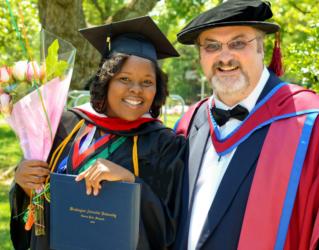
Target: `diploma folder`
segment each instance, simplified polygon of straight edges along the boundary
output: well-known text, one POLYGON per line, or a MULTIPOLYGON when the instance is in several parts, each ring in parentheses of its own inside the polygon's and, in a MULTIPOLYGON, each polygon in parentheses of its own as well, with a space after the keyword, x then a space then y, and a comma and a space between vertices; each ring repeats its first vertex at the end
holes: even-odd
POLYGON ((140 197, 141 189, 140 184, 135 183, 115 182, 102 182, 102 188, 97 196, 86 194, 85 180, 76 183, 74 175, 67 175, 52 173, 50 179, 50 190, 51 194, 50 209, 50 248, 57 250, 73 250, 77 249, 86 250, 135 250, 137 246, 139 227, 140 205, 140 197))

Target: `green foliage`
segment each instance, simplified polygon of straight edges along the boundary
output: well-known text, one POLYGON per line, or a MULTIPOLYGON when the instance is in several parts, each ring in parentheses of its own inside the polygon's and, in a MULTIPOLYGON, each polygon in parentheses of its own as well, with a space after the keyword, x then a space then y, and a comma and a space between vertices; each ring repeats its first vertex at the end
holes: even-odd
MULTIPOLYGON (((281 25, 282 29, 282 50, 286 72, 284 79, 313 89, 319 92, 319 21, 318 17, 319 9, 319 2, 315 0, 269 0, 273 3, 274 20, 281 25)), ((193 102, 199 98, 202 75, 198 59, 196 47, 179 45, 176 40, 176 34, 196 15, 222 1, 220 0, 171 0, 167 1, 161 0, 150 14, 157 22, 163 31, 173 43, 181 54, 181 58, 165 60, 161 65, 169 76, 170 93, 181 95, 189 103, 193 102)), ((27 58, 23 51, 11 21, 6 1, 0 1, 0 66, 4 64, 9 65, 13 62, 27 58)), ((83 0, 82 6, 88 25, 98 25, 102 24, 117 11, 127 4, 129 0, 83 0)), ((0 173, 12 166, 16 165, 22 154, 15 136, 8 126, 1 123, 0 117, 0 173)), ((24 25, 27 30, 27 37, 30 42, 34 38, 34 34, 40 30, 37 5, 37 0, 9 0, 20 31, 22 26, 22 21, 18 13, 18 4, 24 16, 24 25)), ((10 242, 8 229, 9 213, 7 198, 8 185, 0 183, 0 211, 5 211, 0 214, 0 240, 2 249, 12 249, 10 242)), ((270 61, 273 44, 273 36, 269 36, 266 40, 266 62, 270 61)), ((178 117, 167 117, 168 126, 173 126, 178 117)), ((206 95, 211 95, 207 90, 206 95)), ((210 90, 209 85, 205 88, 210 90)))
POLYGON ((274 20, 280 24, 282 28, 282 47, 286 72, 285 77, 286 80, 311 88, 319 92, 319 23, 318 15, 319 11, 319 2, 311 0, 294 1, 288 0, 280 0, 280 5, 277 1, 273 1, 273 7, 275 14, 274 20))
POLYGON ((0 182, 0 212, 1 210, 0 217, 0 235, 1 249, 4 250, 12 250, 13 248, 10 239, 9 225, 10 217, 9 201, 8 200, 9 185, 1 181, 0 182))
MULTIPOLYGON (((319 41, 319 23, 318 19, 319 7, 319 2, 311 0, 301 0, 297 1, 287 0, 271 0, 274 14, 273 20, 281 25, 282 29, 281 35, 282 39, 282 51, 284 58, 284 62, 286 73, 283 80, 294 82, 319 91, 318 81, 319 61, 318 55, 319 41)), ((221 0, 175 0, 165 1, 161 0, 150 14, 156 21, 160 27, 181 54, 181 58, 166 60, 160 64, 169 76, 170 93, 178 94, 184 97, 188 103, 198 100, 201 87, 202 74, 199 63, 196 49, 191 46, 180 45, 176 40, 176 34, 195 16, 223 1, 221 0), (190 72, 195 73, 196 78, 188 78, 190 72)), ((0 65, 23 59, 21 47, 11 23, 9 12, 6 5, 6 1, 0 1, 0 26, 3 27, 0 31, 0 65)), ((119 10, 127 5, 131 1, 125 0, 115 0, 111 1, 97 0, 84 0, 82 3, 83 9, 88 25, 101 25, 119 10)), ((18 14, 18 4, 20 5, 24 16, 28 39, 31 41, 34 33, 39 30, 38 13, 36 0, 10 0, 14 15, 18 22, 19 28, 21 28, 21 21, 18 14)), ((272 52, 274 37, 269 35, 266 40, 266 65, 269 63, 272 52)), ((206 83, 206 90, 211 88, 206 83)), ((205 95, 211 95, 208 90, 205 95)))
POLYGON ((14 133, 4 121, 0 115, 0 171, 4 171, 8 169, 10 167, 14 166, 18 163, 21 158, 22 155, 17 138, 14 133))
MULTIPOLYGON (((199 100, 199 96, 201 88, 201 82, 203 77, 199 63, 197 49, 193 46, 187 46, 179 44, 176 39, 176 35, 189 21, 202 12, 220 2, 216 0, 207 1, 203 0, 178 0, 174 1, 165 1, 165 3, 159 4, 152 13, 157 14, 157 15, 153 17, 157 22, 164 33, 167 34, 168 38, 174 45, 181 55, 179 58, 166 60, 162 65, 163 69, 169 75, 169 87, 170 93, 179 95, 183 97, 188 105, 189 104, 199 100)), ((206 95, 210 95, 210 88, 206 82, 206 95)))
POLYGON ((192 103, 199 99, 198 95, 200 92, 202 75, 201 70, 199 66, 198 53, 194 47, 178 46, 178 50, 181 55, 181 57, 177 59, 170 59, 166 61, 163 65, 163 70, 168 74, 169 78, 169 89, 171 94, 177 94, 183 97, 187 104, 192 103))
MULTIPOLYGON (((23 52, 22 46, 19 41, 18 37, 11 20, 10 16, 10 12, 7 5, 6 0, 2 0, 4 1, 0 1, 0 62, 0 66, 3 64, 9 65, 13 62, 25 59, 27 59, 26 55, 23 52)), ((21 32, 22 24, 22 20, 19 15, 18 6, 19 5, 23 15, 24 19, 24 26, 26 27, 27 35, 27 39, 31 42, 35 34, 40 30, 40 25, 38 19, 38 15, 37 0, 9 0, 10 6, 11 4, 12 13, 17 23, 21 32)))
MULTIPOLYGON (((284 80, 296 83, 313 89, 319 92, 319 85, 318 81, 319 73, 319 22, 318 17, 319 9, 319 5, 318 1, 306 0, 297 1, 285 0, 273 0, 272 7, 274 14, 273 20, 281 25, 282 29, 282 42, 281 44, 285 70, 284 80)), ((200 85, 202 74, 199 63, 196 49, 191 46, 186 46, 174 44, 182 56, 178 59, 168 60, 164 63, 163 67, 169 75, 170 92, 183 96, 188 103, 193 102, 199 99, 200 85), (187 79, 186 74, 190 70, 196 73, 198 79, 187 79)), ((200 13, 205 9, 215 6, 219 1, 191 1, 166 1, 166 8, 158 18, 158 22, 165 32, 167 32, 171 41, 175 41, 175 36, 192 18, 200 13)), ((274 36, 268 36, 266 40, 266 58, 265 62, 267 66, 271 59, 274 40, 274 36)), ((206 90, 212 89, 206 83, 206 90)), ((210 91, 206 91, 206 96, 210 95, 210 91)))
POLYGON ((31 84, 26 81, 22 81, 24 82, 15 83, 12 85, 11 86, 12 91, 9 92, 12 99, 13 103, 15 103, 28 93, 32 91, 33 89, 31 85, 31 84))
POLYGON ((160 119, 164 124, 166 126, 170 128, 174 128, 175 123, 176 123, 181 116, 182 115, 175 114, 173 115, 166 115, 168 116, 161 115, 160 119))
POLYGON ((1 249, 5 250, 9 250, 13 249, 10 239, 9 227, 10 215, 8 196, 9 188, 11 181, 12 173, 14 168, 20 160, 22 156, 18 141, 14 133, 4 121, 0 115, 0 212, 0 235, 1 249))
POLYGON ((92 25, 98 25, 102 24, 119 9, 126 5, 127 1, 123 0, 114 0, 110 1, 100 0, 84 0, 83 3, 83 8, 87 23, 91 24, 92 25))
POLYGON ((58 77, 63 75, 64 71, 68 68, 68 64, 66 61, 60 60, 58 58, 59 43, 57 39, 49 46, 48 50, 48 54, 46 58, 46 65, 47 79, 50 80, 55 77, 58 77))
POLYGON ((316 32, 315 36, 309 36, 305 41, 298 44, 294 43, 288 46, 287 56, 289 56, 290 62, 287 66, 287 75, 290 79, 289 80, 296 83, 304 85, 306 87, 311 88, 318 92, 319 92, 319 53, 318 49, 319 45, 318 41, 319 37, 319 25, 315 28, 316 32))

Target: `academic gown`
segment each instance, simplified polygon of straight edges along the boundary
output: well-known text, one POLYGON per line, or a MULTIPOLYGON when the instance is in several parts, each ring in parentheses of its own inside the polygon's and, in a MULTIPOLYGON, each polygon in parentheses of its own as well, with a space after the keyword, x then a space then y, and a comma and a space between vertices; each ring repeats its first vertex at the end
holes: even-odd
MULTIPOLYGON (((132 149, 133 145, 133 135, 138 135, 138 150, 139 176, 136 181, 142 184, 141 203, 141 214, 138 247, 137 249, 145 250, 150 249, 167 249, 173 242, 175 237, 181 193, 181 185, 184 166, 183 162, 185 141, 183 137, 175 135, 171 129, 165 128, 159 121, 153 121, 142 125, 138 128, 129 132, 111 131, 119 136, 127 136, 127 138, 119 148, 108 157, 109 160, 126 168, 133 173, 132 149)), ((47 203, 45 207, 46 223, 46 235, 39 237, 34 236, 34 231, 28 232, 24 230, 24 223, 21 216, 15 217, 25 211, 29 203, 29 199, 21 188, 17 184, 13 184, 10 193, 11 215, 11 236, 13 244, 16 249, 27 249, 31 245, 31 249, 42 250, 49 249, 49 207, 47 203)), ((71 131, 80 119, 85 118, 85 124, 93 123, 90 119, 82 113, 76 110, 66 112, 63 116, 54 143, 53 148, 54 150, 71 131)), ((59 162, 67 156, 75 138, 72 138, 70 143, 68 143, 59 160, 59 162)), ((99 136, 101 130, 98 126, 95 136, 99 136)), ((71 174, 75 174, 68 166, 67 172, 71 174)), ((105 247, 107 250, 107 235, 105 235, 105 247)))
MULTIPOLYGON (((270 127, 269 124, 258 129, 239 145, 229 165, 221 182, 214 200, 211 206, 197 245, 196 249, 209 250, 215 249, 234 250, 238 248, 247 203, 257 165, 264 142, 270 127)), ((315 235, 315 228, 314 223, 315 219, 319 220, 318 212, 319 203, 319 122, 317 118, 312 133, 302 172, 285 243, 285 249, 309 249, 311 240, 315 235)), ((173 249, 186 250, 188 243, 188 235, 193 201, 197 178, 201 168, 207 140, 210 140, 210 131, 207 112, 206 105, 201 105, 193 119, 188 138, 189 144, 189 151, 188 168, 185 172, 182 196, 181 223, 179 227, 177 239, 173 249)), ((257 102, 259 102, 274 88, 281 82, 272 72, 257 102)), ((261 247, 256 249, 273 249, 263 247, 263 239, 261 236, 260 243, 261 247)), ((280 143, 278 140, 273 143, 280 143)))

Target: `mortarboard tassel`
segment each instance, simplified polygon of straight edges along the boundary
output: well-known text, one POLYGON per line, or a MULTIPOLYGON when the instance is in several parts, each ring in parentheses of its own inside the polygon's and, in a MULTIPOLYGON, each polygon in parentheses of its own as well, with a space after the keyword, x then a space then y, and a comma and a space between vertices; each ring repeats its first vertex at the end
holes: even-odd
POLYGON ((270 65, 269 64, 269 69, 273 71, 277 76, 281 77, 284 73, 282 62, 282 58, 280 44, 280 33, 278 32, 276 32, 275 37, 275 43, 273 51, 272 59, 270 65))
MULTIPOLYGON (((102 54, 102 58, 107 58, 109 56, 111 48, 111 44, 110 37, 107 37, 106 39, 104 48, 102 54)), ((103 60, 102 60, 103 62, 105 61, 103 60)), ((100 67, 102 66, 101 64, 100 67)))

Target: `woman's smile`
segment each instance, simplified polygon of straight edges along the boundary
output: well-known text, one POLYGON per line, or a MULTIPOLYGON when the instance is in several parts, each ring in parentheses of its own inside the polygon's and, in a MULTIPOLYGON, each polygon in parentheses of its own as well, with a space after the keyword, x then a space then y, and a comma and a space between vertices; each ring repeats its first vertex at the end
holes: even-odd
POLYGON ((134 107, 135 108, 141 106, 143 104, 143 100, 142 98, 132 97, 129 97, 122 99, 124 103, 125 102, 126 104, 130 104, 129 105, 134 107))
POLYGON ((107 115, 111 117, 115 117, 131 121, 135 120, 141 117, 146 113, 149 113, 156 93, 156 75, 153 63, 147 59, 135 56, 130 56, 125 62, 121 70, 111 79, 109 86, 107 100, 107 115))

